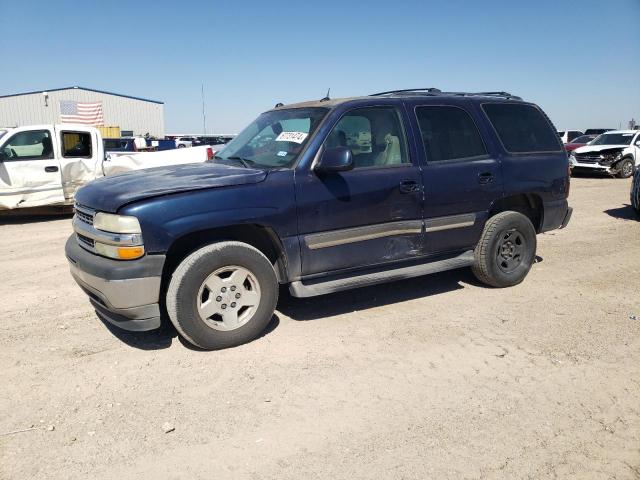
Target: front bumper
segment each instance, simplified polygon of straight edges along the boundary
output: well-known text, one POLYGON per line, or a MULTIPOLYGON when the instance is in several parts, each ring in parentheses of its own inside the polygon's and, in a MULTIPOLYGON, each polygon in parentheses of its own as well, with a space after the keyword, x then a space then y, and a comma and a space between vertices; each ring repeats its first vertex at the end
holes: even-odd
POLYGON ((586 172, 599 173, 607 174, 611 175, 617 173, 618 169, 616 163, 608 166, 601 165, 598 163, 583 163, 576 160, 570 160, 569 166, 571 170, 586 172))
POLYGON ((164 255, 146 255, 140 259, 128 261, 113 260, 99 256, 87 251, 79 246, 75 234, 69 237, 65 246, 65 251, 73 278, 89 297, 92 304, 101 318, 120 328, 131 331, 146 331, 155 329, 161 326, 159 301, 162 271, 165 259, 164 255))

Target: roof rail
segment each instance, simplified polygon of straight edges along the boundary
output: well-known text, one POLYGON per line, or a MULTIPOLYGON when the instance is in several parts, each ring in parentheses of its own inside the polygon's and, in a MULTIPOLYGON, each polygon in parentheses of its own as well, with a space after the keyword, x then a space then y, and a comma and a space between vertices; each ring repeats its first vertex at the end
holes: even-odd
POLYGON ((432 88, 422 88, 410 89, 394 90, 372 94, 369 96, 380 96, 398 94, 411 94, 413 93, 433 96, 440 95, 471 96, 486 96, 501 97, 506 99, 521 100, 523 98, 510 94, 512 93, 502 91, 480 92, 444 92, 437 88, 430 87, 432 88))
POLYGON ((518 96, 512 94, 508 92, 500 91, 493 91, 491 92, 444 92, 444 94, 464 96, 491 96, 502 97, 506 99, 522 100, 522 98, 518 96))
POLYGON ((432 87, 426 87, 428 88, 423 88, 405 89, 388 91, 371 94, 370 96, 380 96, 392 94, 406 93, 410 93, 414 92, 418 93, 423 92, 429 94, 437 94, 442 93, 440 89, 432 87))

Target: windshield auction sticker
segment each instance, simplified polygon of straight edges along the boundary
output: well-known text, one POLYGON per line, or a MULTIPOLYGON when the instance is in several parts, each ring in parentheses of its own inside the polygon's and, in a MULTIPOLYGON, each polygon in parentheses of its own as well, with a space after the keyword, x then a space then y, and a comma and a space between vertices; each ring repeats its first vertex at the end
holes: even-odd
POLYGON ((275 141, 286 142, 292 142, 300 144, 304 142, 308 134, 303 132, 281 132, 275 140, 275 141))

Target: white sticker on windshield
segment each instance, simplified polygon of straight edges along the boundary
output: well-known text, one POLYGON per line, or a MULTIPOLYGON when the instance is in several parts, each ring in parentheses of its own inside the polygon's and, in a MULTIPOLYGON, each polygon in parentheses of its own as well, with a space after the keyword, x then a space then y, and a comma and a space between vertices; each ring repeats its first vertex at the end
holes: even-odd
POLYGON ((277 154, 277 156, 282 157, 286 156, 288 152, 286 151, 279 151, 277 154))
POLYGON ((309 133, 299 132, 281 132, 275 140, 275 141, 288 142, 292 142, 300 144, 305 140, 309 133))

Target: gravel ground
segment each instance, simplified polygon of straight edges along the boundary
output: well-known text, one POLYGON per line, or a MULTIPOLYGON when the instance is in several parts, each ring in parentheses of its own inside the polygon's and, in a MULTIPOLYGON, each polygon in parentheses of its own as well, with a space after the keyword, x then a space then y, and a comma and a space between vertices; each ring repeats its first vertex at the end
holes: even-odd
POLYGON ((68 272, 62 248, 71 228, 69 217, 5 220, 0 227, 1 274, 0 300, 0 479, 232 478, 237 479, 393 478, 434 479, 527 478, 640 479, 640 223, 628 204, 629 180, 577 177, 572 184, 573 219, 567 229, 538 236, 538 261, 523 284, 506 290, 480 286, 467 269, 305 300, 283 295, 275 318, 265 336, 247 345, 219 352, 202 352, 189 348, 172 333, 128 334, 108 329, 96 316, 68 272))

